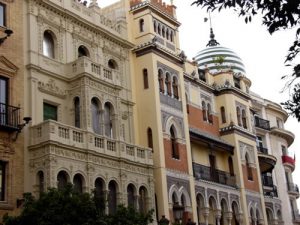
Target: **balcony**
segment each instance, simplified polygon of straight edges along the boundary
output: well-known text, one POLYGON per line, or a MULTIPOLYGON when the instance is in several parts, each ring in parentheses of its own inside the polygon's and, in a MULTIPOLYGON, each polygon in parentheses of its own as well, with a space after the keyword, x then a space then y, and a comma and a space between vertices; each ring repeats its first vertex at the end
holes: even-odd
POLYGON ((299 189, 297 185, 293 183, 287 183, 288 194, 292 196, 295 196, 297 199, 299 196, 299 189))
POLYGON ((92 151, 98 153, 107 155, 112 157, 125 159, 146 165, 153 165, 152 150, 148 148, 133 145, 120 141, 101 136, 91 132, 63 124, 56 121, 49 120, 37 125, 30 128, 31 135, 30 144, 32 146, 53 141, 51 142, 57 143, 61 146, 65 146, 68 148, 75 148, 82 149, 86 151, 92 151))
POLYGON ((234 187, 236 187, 236 177, 233 175, 231 175, 227 172, 215 169, 213 169, 210 167, 209 167, 195 163, 193 163, 193 166, 194 176, 196 180, 202 180, 209 181, 217 183, 234 187))
POLYGON ((295 168, 295 160, 291 157, 287 155, 283 155, 282 157, 282 161, 283 165, 289 167, 293 172, 295 168))
POLYGON ((90 58, 86 57, 80 57, 75 61, 66 65, 66 74, 67 72, 69 78, 72 78, 85 73, 90 74, 96 78, 112 84, 114 85, 121 86, 121 81, 120 72, 116 70, 112 69, 109 68, 97 63, 93 62, 90 58))
POLYGON ((0 103, 0 130, 6 131, 9 132, 17 131, 19 130, 20 118, 20 108, 12 106, 2 103, 0 103))
POLYGON ((271 172, 275 166, 277 160, 275 156, 268 154, 268 149, 261 146, 257 146, 258 157, 259 161, 260 169, 262 173, 271 172))
POLYGON ((293 133, 282 128, 274 127, 271 128, 271 132, 270 134, 283 138, 287 141, 289 147, 294 141, 295 137, 293 133))
POLYGON ((255 117, 255 126, 262 129, 266 130, 270 130, 270 122, 267 120, 260 118, 256 116, 255 117))

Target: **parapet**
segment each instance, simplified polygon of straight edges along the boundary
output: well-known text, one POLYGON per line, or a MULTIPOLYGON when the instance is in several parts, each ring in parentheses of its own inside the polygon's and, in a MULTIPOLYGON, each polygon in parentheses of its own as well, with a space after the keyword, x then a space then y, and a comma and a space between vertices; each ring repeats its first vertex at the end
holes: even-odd
POLYGON ((143 3, 147 3, 157 7, 158 8, 163 12, 164 12, 170 16, 175 17, 176 13, 175 14, 176 6, 172 4, 167 4, 161 0, 131 0, 130 3, 130 7, 133 7, 143 3))

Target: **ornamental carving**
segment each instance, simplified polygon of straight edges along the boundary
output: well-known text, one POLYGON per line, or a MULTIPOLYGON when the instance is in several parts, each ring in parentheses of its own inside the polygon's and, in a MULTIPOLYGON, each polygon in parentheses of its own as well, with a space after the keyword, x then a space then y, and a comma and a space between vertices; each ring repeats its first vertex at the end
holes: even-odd
POLYGON ((41 92, 55 96, 63 99, 66 98, 67 93, 66 91, 61 89, 58 87, 53 79, 49 79, 48 83, 45 83, 41 81, 38 82, 38 88, 41 92))

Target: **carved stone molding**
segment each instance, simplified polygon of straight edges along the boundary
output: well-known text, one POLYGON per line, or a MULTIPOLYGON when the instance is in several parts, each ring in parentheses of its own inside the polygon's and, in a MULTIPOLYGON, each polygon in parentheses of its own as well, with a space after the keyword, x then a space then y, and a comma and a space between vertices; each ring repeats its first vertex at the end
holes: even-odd
POLYGON ((45 83, 41 81, 38 82, 38 88, 41 92, 55 96, 63 99, 66 98, 67 94, 67 92, 58 87, 53 79, 48 79, 50 80, 46 83, 45 83))

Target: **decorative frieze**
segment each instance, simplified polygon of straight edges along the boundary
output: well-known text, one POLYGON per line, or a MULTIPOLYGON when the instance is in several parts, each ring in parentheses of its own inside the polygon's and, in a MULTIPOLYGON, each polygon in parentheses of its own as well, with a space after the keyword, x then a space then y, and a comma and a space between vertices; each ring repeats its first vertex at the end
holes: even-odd
POLYGON ((47 83, 45 83, 41 81, 38 82, 38 88, 41 92, 55 96, 63 99, 66 98, 67 94, 67 92, 56 85, 56 84, 55 80, 51 79, 49 79, 47 83))

